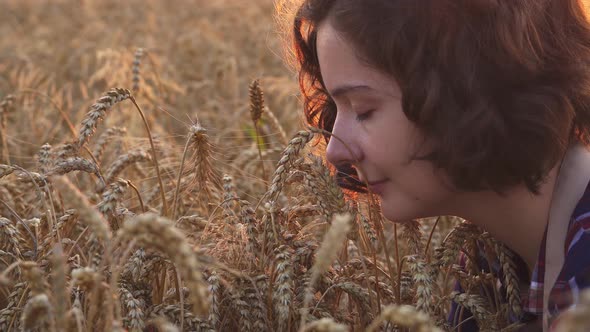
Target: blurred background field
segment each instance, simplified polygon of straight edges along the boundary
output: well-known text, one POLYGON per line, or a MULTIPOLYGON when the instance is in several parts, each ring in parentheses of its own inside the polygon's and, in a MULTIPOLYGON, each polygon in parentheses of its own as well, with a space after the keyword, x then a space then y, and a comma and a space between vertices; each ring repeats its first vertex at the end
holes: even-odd
MULTIPOLYGON (((71 134, 55 108, 63 109, 73 124, 78 124, 92 102, 111 87, 132 88, 134 54, 138 48, 146 49, 146 56, 141 60, 140 91, 135 96, 156 128, 160 127, 170 135, 184 136, 189 124, 197 119, 212 133, 216 140, 228 143, 239 136, 248 135, 245 126, 251 123, 248 112, 248 86, 253 79, 259 78, 266 93, 266 102, 291 134, 303 125, 297 103, 297 88, 295 76, 284 64, 280 39, 273 21, 273 4, 271 0, 244 1, 73 1, 5 0, 0 5, 0 97, 17 92, 28 97, 27 108, 10 117, 10 128, 6 129, 7 143, 12 159, 22 165, 45 143, 58 143, 71 134)), ((106 125, 123 122, 132 131, 137 117, 115 112, 106 119, 106 125)))

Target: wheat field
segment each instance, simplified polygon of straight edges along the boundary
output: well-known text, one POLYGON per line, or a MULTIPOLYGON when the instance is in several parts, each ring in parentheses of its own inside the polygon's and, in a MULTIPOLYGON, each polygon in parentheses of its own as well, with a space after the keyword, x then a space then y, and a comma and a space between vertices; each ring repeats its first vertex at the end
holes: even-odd
MULTIPOLYGON (((516 331, 523 326, 509 319, 522 314, 514 254, 484 231, 466 221, 450 216, 393 223, 382 218, 376 197, 345 192, 334 182, 334 170, 324 161, 321 132, 304 124, 295 73, 287 66, 272 0, 160 1, 81 0, 77 1, 5 0, 0 3, 0 197, 0 331, 458 331, 446 324, 452 300, 460 305, 459 316, 469 309, 483 331, 516 331), (485 267, 500 263, 505 288, 497 288, 500 276, 485 267), (467 258, 464 270, 457 265, 459 257, 467 258), (453 292, 457 280, 466 293, 453 292), (485 261, 470 258, 484 255, 485 261)), ((567 331, 583 330, 590 302, 584 298, 579 307, 564 318, 567 331)))

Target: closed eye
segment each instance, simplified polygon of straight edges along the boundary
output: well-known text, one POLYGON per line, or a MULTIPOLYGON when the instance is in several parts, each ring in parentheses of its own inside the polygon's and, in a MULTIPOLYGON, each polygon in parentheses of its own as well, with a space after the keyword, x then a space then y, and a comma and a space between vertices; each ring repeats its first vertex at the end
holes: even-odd
POLYGON ((362 122, 365 121, 370 118, 370 117, 375 110, 373 109, 366 111, 360 114, 358 114, 356 115, 356 119, 358 122, 362 122))

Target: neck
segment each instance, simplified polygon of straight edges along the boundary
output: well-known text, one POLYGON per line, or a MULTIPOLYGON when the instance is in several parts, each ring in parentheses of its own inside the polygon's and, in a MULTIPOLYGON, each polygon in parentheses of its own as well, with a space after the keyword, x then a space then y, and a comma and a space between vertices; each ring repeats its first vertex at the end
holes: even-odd
POLYGON ((451 213, 474 223, 486 230, 498 240, 502 242, 519 255, 527 264, 530 272, 532 271, 536 263, 540 247, 547 222, 554 189, 559 168, 559 164, 550 171, 545 181, 541 186, 539 195, 535 195, 529 192, 524 185, 516 187, 507 192, 507 196, 501 196, 492 191, 472 193, 467 193, 459 199, 461 206, 456 208, 456 213, 451 213))

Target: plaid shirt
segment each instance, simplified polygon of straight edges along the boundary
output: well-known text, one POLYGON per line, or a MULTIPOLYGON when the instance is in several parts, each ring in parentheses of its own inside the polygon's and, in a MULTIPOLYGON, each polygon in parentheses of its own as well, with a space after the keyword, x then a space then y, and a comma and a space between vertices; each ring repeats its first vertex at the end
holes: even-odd
MULTIPOLYGON (((548 308, 552 318, 556 318, 559 313, 575 305, 578 301, 578 297, 581 290, 590 286, 590 240, 590 183, 577 205, 571 217, 564 245, 564 264, 550 293, 548 308)), ((532 275, 528 296, 523 302, 523 310, 536 315, 542 315, 543 307, 543 296, 545 265, 545 243, 547 234, 545 232, 537 262, 532 275)))
MULTIPOLYGON (((564 246, 564 264, 550 293, 548 308, 551 315, 550 320, 555 326, 559 313, 576 305, 581 290, 590 286, 590 247, 590 182, 582 197, 576 206, 570 220, 564 246)), ((537 261, 531 277, 528 293, 523 296, 522 302, 523 308, 526 314, 524 320, 529 321, 541 318, 543 310, 544 276, 545 270, 545 246, 547 231, 545 230, 537 261)), ((461 331, 468 332, 479 330, 473 319, 461 324, 461 331)), ((454 327, 459 323, 453 319, 458 308, 457 304, 453 302, 448 322, 454 327)), ((467 310, 463 316, 463 320, 472 315, 467 310)), ((461 266, 465 267, 465 258, 463 255, 460 262, 461 266)), ((457 282, 455 290, 462 291, 457 282)))

